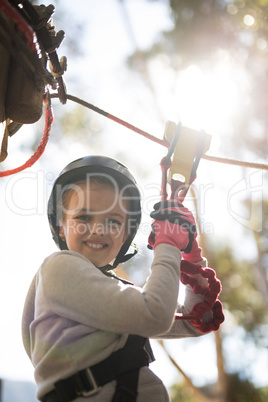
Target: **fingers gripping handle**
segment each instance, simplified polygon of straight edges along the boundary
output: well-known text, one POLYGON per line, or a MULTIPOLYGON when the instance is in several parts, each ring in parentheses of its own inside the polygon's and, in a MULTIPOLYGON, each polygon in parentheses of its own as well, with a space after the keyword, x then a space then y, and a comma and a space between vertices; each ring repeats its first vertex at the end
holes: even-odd
POLYGON ((196 236, 196 229, 194 217, 189 210, 175 200, 165 200, 154 205, 154 210, 150 215, 154 220, 152 226, 152 230, 148 240, 149 248, 155 248, 158 244, 163 243, 170 244, 176 247, 185 253, 189 253, 191 250, 193 242, 196 236))

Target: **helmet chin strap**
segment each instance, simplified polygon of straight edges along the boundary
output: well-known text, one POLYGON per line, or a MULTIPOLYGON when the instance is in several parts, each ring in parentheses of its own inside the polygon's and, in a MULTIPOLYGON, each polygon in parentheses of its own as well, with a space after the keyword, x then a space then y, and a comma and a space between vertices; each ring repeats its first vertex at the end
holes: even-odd
POLYGON ((104 272, 104 274, 113 269, 112 265, 110 264, 108 264, 102 267, 97 267, 103 274, 104 272))
POLYGON ((125 284, 130 285, 135 285, 132 282, 127 280, 123 278, 118 277, 113 271, 111 272, 112 265, 108 265, 102 268, 99 268, 103 274, 109 277, 116 279, 125 284), (107 267, 110 269, 106 270, 106 268, 107 267))
POLYGON ((124 254, 124 248, 123 250, 121 249, 118 254, 113 263, 114 264, 108 264, 102 267, 98 267, 98 269, 99 269, 104 273, 114 269, 121 263, 123 263, 127 261, 131 258, 135 256, 138 252, 138 248, 135 243, 134 245, 133 242, 131 245, 134 249, 133 253, 124 254))
POLYGON ((116 258, 113 264, 112 265, 112 269, 114 269, 121 263, 123 263, 127 261, 138 253, 138 248, 135 243, 134 245, 131 241, 130 245, 128 239, 124 245, 123 245, 116 258), (134 249, 133 253, 131 253, 125 254, 128 249, 130 246, 131 245, 134 249))

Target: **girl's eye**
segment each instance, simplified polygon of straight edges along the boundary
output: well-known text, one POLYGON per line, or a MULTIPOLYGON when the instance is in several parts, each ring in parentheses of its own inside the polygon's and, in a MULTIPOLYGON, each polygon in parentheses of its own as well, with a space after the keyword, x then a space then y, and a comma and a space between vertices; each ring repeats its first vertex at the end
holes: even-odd
POLYGON ((121 222, 115 219, 109 219, 107 223, 108 223, 109 226, 121 226, 122 224, 121 222))
POLYGON ((83 214, 76 216, 75 219, 78 220, 84 221, 88 221, 90 220, 90 216, 88 215, 84 215, 83 214))

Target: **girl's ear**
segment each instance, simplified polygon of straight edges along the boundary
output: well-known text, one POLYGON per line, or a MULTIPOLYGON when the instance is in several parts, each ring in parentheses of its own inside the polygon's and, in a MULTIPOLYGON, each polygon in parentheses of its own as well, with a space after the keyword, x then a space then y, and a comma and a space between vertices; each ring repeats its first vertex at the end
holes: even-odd
POLYGON ((62 241, 66 241, 63 227, 61 220, 59 223, 59 236, 62 241))

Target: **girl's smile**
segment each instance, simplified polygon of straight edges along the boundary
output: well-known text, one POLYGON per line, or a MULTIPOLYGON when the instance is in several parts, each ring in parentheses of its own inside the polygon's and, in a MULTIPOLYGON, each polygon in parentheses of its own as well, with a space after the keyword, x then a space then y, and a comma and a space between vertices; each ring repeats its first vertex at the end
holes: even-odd
POLYGON ((101 243, 97 243, 95 242, 96 243, 90 242, 86 242, 84 243, 88 246, 87 247, 100 250, 108 246, 109 245, 101 243))

